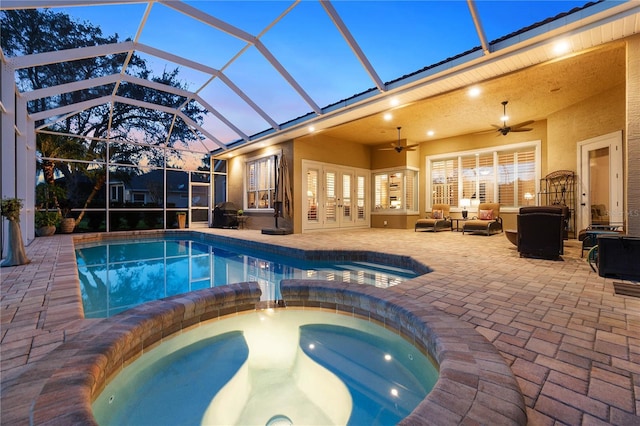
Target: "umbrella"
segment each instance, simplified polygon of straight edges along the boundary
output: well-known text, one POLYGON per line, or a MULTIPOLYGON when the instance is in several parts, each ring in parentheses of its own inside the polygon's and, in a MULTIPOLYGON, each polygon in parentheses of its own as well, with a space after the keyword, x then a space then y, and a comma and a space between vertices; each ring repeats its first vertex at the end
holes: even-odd
POLYGON ((285 218, 290 218, 292 209, 292 195, 291 186, 287 162, 284 153, 283 153, 280 158, 277 176, 275 200, 276 204, 275 221, 275 227, 278 228, 278 216, 285 218))

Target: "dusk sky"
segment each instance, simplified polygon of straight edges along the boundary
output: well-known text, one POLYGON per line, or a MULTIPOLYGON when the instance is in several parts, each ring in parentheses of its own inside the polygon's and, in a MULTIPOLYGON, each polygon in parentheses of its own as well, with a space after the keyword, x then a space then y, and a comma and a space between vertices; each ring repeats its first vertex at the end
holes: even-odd
MULTIPOLYGON (((353 54, 319 2, 308 0, 297 3, 286 1, 193 1, 187 3, 254 36, 258 36, 275 57, 321 108, 371 88, 375 85, 353 54)), ((465 0, 448 1, 333 1, 333 5, 384 83, 388 82, 481 45, 465 0)), ((236 57, 246 46, 245 42, 186 16, 162 3, 155 3, 138 41, 222 71, 279 124, 310 112, 311 108, 252 46, 236 57)), ((478 1, 476 5, 488 40, 493 40, 586 3, 582 1, 478 1)), ((92 6, 57 9, 81 21, 88 21, 102 28, 105 34, 117 33, 121 40, 135 37, 144 15, 146 4, 92 6)), ((217 79, 203 88, 200 94, 246 134, 251 135, 269 128, 269 124, 217 79)), ((212 116, 205 123, 205 128, 226 143, 238 139, 237 135, 212 116)), ((189 90, 200 90, 210 76, 181 66, 180 78, 188 83, 189 90)), ((151 65, 156 74, 176 66, 160 59, 141 54, 151 65)))

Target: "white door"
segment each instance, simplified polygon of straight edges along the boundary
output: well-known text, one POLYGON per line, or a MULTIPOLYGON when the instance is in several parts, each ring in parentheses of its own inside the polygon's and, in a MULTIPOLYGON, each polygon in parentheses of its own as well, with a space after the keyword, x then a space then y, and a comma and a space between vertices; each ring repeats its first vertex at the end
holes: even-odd
POLYGON ((369 171, 321 163, 303 162, 303 192, 306 196, 306 201, 303 206, 303 230, 343 228, 352 227, 364 227, 369 226, 368 214, 366 209, 367 201, 366 197, 369 171))
POLYGON ((584 229, 591 225, 618 225, 622 226, 624 218, 623 211, 623 188, 622 133, 619 131, 587 140, 578 143, 578 160, 580 181, 578 215, 578 229, 584 229))

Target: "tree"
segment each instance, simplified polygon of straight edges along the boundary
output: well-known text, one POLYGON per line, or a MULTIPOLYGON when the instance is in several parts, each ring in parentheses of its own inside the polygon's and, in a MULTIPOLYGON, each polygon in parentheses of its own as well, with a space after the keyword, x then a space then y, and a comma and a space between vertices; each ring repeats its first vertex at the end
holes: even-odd
MULTIPOLYGON (((187 143, 196 140, 196 136, 185 122, 172 114, 117 102, 110 113, 111 105, 100 105, 68 117, 50 126, 49 130, 60 134, 39 133, 37 137, 38 149, 42 157, 40 163, 46 182, 51 184, 56 173, 64 175, 68 193, 72 193, 84 175, 94 183, 92 192, 85 201, 81 214, 75 221, 80 222, 86 208, 105 183, 107 170, 89 167, 87 163, 71 165, 56 158, 90 161, 106 157, 104 138, 152 145, 163 143, 171 147, 178 141, 187 143), (62 135, 77 134, 78 139, 62 135)), ((76 22, 66 14, 48 10, 27 9, 1 11, 3 35, 0 41, 5 54, 10 57, 119 42, 118 35, 104 36, 100 28, 89 23, 76 22)), ((127 55, 121 53, 17 70, 17 84, 20 91, 34 90, 72 82, 120 73, 127 55)), ((34 100, 27 105, 30 114, 112 94, 116 88, 115 83, 34 100)), ((117 85, 117 95, 150 103, 177 108, 186 101, 184 97, 135 84, 123 82, 117 85)), ((187 89, 187 85, 178 79, 179 69, 165 70, 158 76, 153 76, 144 59, 133 53, 127 65, 127 74, 177 88, 187 89)), ((124 143, 110 146, 109 155, 111 160, 127 164, 136 164, 136 159, 144 156, 151 165, 162 166, 157 150, 138 145, 124 143)), ((200 125, 207 111, 192 100, 181 111, 200 125)))

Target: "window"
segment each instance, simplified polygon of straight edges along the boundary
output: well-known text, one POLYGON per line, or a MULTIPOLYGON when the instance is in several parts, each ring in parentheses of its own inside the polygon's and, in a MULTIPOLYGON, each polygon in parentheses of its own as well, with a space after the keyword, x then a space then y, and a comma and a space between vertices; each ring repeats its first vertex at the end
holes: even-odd
POLYGON ((272 209, 275 193, 275 186, 276 178, 275 173, 276 156, 269 156, 246 162, 246 186, 247 190, 246 201, 246 209, 272 209))
POLYGON ((134 192, 132 195, 132 202, 136 204, 143 204, 146 202, 146 198, 145 193, 139 192, 134 192))
POLYGON ((111 184, 110 187, 110 201, 115 202, 122 203, 124 200, 124 185, 122 184, 111 184))
POLYGON ((380 172, 374 173, 374 212, 412 212, 417 211, 418 207, 417 184, 418 172, 415 170, 404 169, 385 172, 380 172))
POLYGON ((486 154, 478 154, 460 157, 462 189, 460 198, 478 199, 481 202, 495 202, 496 198, 494 192, 494 181, 493 152, 486 154))
POLYGON ((536 182, 539 180, 536 178, 535 153, 532 149, 531 151, 500 153, 498 155, 498 174, 499 202, 506 206, 520 206, 529 204, 533 196, 536 192, 536 182))
POLYGON ((449 154, 442 156, 431 157, 427 159, 430 176, 429 189, 431 196, 429 200, 431 204, 444 203, 455 207, 459 206, 459 200, 463 198, 476 199, 482 202, 498 202, 504 207, 517 208, 530 203, 531 196, 536 193, 536 184, 539 180, 540 174, 540 142, 534 142, 500 147, 496 149, 449 154))

